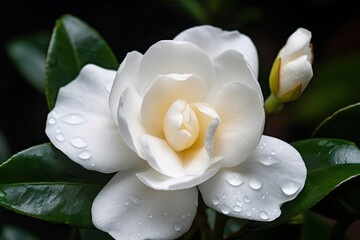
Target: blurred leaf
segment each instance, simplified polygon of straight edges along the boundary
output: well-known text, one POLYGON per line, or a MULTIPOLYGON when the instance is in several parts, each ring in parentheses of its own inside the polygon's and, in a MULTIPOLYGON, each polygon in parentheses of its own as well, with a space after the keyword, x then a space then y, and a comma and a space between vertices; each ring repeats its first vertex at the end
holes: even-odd
POLYGON ((15 155, 0 166, 0 205, 16 212, 52 222, 69 224, 81 227, 92 227, 91 216, 90 209, 94 198, 111 176, 87 170, 70 160, 56 148, 50 144, 43 144, 23 151, 15 155))
POLYGON ((5 160, 9 158, 10 154, 10 152, 8 144, 5 137, 1 131, 0 132, 0 164, 4 162, 5 160))
POLYGON ((266 229, 280 224, 285 222, 313 206, 317 203, 333 190, 346 181, 356 176, 360 175, 360 150, 352 143, 347 141, 336 139, 309 139, 293 143, 293 146, 299 151, 302 156, 307 168, 307 177, 305 186, 298 196, 293 200, 284 204, 282 207, 282 213, 279 218, 271 222, 266 223, 251 221, 245 225, 246 229, 253 230, 257 230, 266 229))
POLYGON ((348 106, 337 111, 332 115, 324 120, 317 128, 313 134, 313 137, 327 137, 344 139, 355 142, 360 147, 360 129, 359 125, 360 121, 360 102, 352 105, 348 106))
POLYGON ((50 34, 47 32, 41 32, 28 36, 20 37, 13 40, 7 45, 7 50, 8 54, 14 65, 17 69, 30 84, 37 90, 41 93, 44 93, 45 62, 46 54, 50 38, 50 34))
POLYGON ((322 216, 310 211, 306 211, 304 215, 305 215, 305 220, 303 225, 302 226, 301 240, 309 240, 313 239, 320 240, 326 240, 330 239, 331 234, 334 223, 334 221, 330 221, 330 220, 322 216))
POLYGON ((344 183, 343 183, 342 187, 336 189, 329 194, 319 203, 314 206, 312 210, 325 216, 342 222, 346 222, 350 223, 355 220, 360 219, 360 194, 359 190, 360 182, 360 177, 356 177, 344 183))
POLYGON ((296 109, 295 116, 299 122, 311 122, 320 120, 341 108, 360 101, 360 96, 359 92, 360 86, 360 71, 359 66, 360 52, 354 52, 354 53, 331 60, 322 65, 314 69, 314 77, 300 99, 296 102, 294 108, 296 109))
POLYGON ((82 240, 113 240, 113 239, 109 234, 104 232, 97 229, 85 229, 83 228, 79 230, 80 232, 80 236, 82 240))
POLYGON ((70 15, 65 15, 56 21, 56 24, 51 39, 46 60, 46 73, 45 77, 46 83, 46 95, 49 109, 53 108, 59 88, 65 85, 71 81, 76 77, 83 66, 89 63, 95 64, 105 68, 116 70, 119 66, 117 59, 110 48, 102 37, 91 27, 81 20, 70 15))
POLYGON ((2 227, 2 231, 0 236, 0 240, 37 240, 39 239, 24 230, 21 229, 13 226, 6 225, 2 227))
POLYGON ((165 3, 172 4, 176 7, 177 6, 187 14, 196 20, 197 23, 202 24, 209 22, 209 19, 205 4, 198 0, 188 0, 184 1, 178 0, 174 0, 176 1, 165 1, 165 3))

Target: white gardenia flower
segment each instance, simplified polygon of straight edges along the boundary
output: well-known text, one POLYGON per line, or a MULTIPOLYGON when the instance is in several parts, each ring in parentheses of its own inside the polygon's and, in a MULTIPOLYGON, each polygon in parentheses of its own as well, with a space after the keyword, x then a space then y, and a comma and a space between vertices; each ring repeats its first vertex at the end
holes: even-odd
POLYGON ((197 211, 199 190, 206 205, 224 214, 235 217, 260 221, 272 221, 280 215, 280 207, 284 202, 294 199, 303 188, 306 176, 306 168, 299 153, 290 145, 278 139, 262 135, 265 118, 262 93, 257 79, 258 69, 258 59, 255 46, 248 37, 236 31, 229 32, 210 26, 199 26, 184 31, 172 40, 160 41, 151 46, 144 55, 136 51, 128 53, 117 72, 89 64, 84 67, 76 79, 60 89, 54 109, 49 113, 46 128, 46 132, 52 143, 74 161, 88 169, 106 173, 118 172, 96 197, 92 207, 92 219, 95 226, 117 239, 176 239, 189 230, 197 211))
POLYGON ((286 102, 295 100, 300 97, 300 96, 307 86, 313 76, 312 64, 313 60, 312 44, 310 43, 311 37, 311 32, 303 28, 298 28, 288 39, 284 47, 280 51, 273 65, 270 76, 270 87, 273 94, 282 102, 286 102))

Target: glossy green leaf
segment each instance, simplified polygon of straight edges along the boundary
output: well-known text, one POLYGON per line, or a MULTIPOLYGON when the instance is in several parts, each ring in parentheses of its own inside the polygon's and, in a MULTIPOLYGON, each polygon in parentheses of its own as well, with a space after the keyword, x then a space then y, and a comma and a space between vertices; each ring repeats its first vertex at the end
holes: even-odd
POLYGON ((56 148, 50 144, 43 144, 23 151, 15 155, 0 166, 0 205, 13 211, 52 222, 61 223, 65 223, 81 227, 92 227, 90 211, 93 200, 97 194, 111 177, 112 175, 99 173, 87 170, 70 160, 56 148))
POLYGON ((110 48, 105 41, 99 34, 99 33, 84 22, 77 18, 70 15, 65 15, 56 21, 56 24, 51 39, 46 60, 45 81, 46 79, 46 95, 49 108, 52 109, 56 99, 59 88, 65 85, 71 81, 76 77, 83 66, 89 63, 95 64, 105 68, 116 70, 119 66, 117 59, 110 48))
POLYGON ((25 36, 17 38, 9 42, 7 46, 7 50, 8 54, 14 65, 23 76, 33 87, 41 93, 44 93, 45 77, 45 65, 46 53, 48 46, 50 38, 50 34, 47 32, 40 32, 29 36, 25 36))
POLYGON ((352 105, 348 106, 337 111, 332 115, 324 120, 317 128, 313 134, 314 137, 325 137, 345 139, 351 141, 355 142, 360 147, 360 129, 359 125, 360 121, 360 102, 352 105))
POLYGON ((308 209, 313 206, 341 184, 354 177, 360 175, 360 150, 352 143, 347 141, 336 139, 309 139, 293 143, 293 146, 300 152, 307 167, 307 178, 304 188, 297 197, 293 200, 284 204, 281 209, 282 213, 280 217, 272 222, 266 223, 251 221, 246 225, 246 228, 252 230, 257 230, 266 229, 283 223, 308 209))

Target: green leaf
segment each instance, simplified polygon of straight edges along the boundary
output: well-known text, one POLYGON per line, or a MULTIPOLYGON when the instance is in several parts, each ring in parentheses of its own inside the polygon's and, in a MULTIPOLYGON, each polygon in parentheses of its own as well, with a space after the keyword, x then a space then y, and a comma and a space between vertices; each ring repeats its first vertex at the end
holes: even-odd
POLYGON ((302 226, 301 236, 301 240, 307 240, 311 239, 322 240, 329 240, 331 235, 332 230, 334 223, 334 221, 330 221, 324 217, 315 213, 311 211, 306 211, 304 215, 305 220, 303 225, 302 226))
POLYGON ((302 95, 299 100, 294 103, 294 109, 296 109, 294 116, 299 123, 308 122, 312 124, 320 120, 341 108, 360 101, 359 88, 360 90, 360 76, 359 65, 360 51, 354 51, 352 53, 332 59, 317 67, 314 77, 307 88, 302 95))
POLYGON ((91 216, 90 211, 92 203, 96 195, 108 181, 112 175, 108 174, 102 174, 87 170, 70 160, 62 153, 50 144, 43 144, 23 151, 15 155, 6 162, 0 165, 0 205, 16 212, 56 223, 64 223, 81 227, 92 227, 91 216))
POLYGON ((6 226, 3 226, 0 237, 0 240, 38 240, 38 238, 27 232, 26 231, 16 227, 8 225, 4 225, 6 226))
POLYGON ((80 232, 80 236, 82 240, 113 240, 113 239, 108 233, 101 231, 97 229, 80 229, 79 232, 80 232))
POLYGON ((44 94, 44 90, 45 80, 44 78, 45 74, 45 63, 46 53, 48 46, 50 38, 50 34, 47 32, 40 32, 35 34, 27 36, 20 37, 13 40, 9 42, 6 49, 8 54, 14 65, 17 69, 22 75, 35 89, 44 94))
POLYGON ((347 141, 336 139, 311 139, 307 140, 304 140, 293 143, 293 146, 299 151, 302 156, 307 168, 307 177, 305 186, 298 196, 293 200, 284 204, 281 209, 282 213, 280 217, 272 222, 266 223, 251 221, 244 227, 250 230, 257 230, 266 229, 283 223, 308 209, 313 206, 341 184, 354 177, 360 175, 360 150, 352 143, 347 141))
POLYGON ((115 70, 120 66, 114 54, 103 38, 99 34, 99 33, 81 20, 70 15, 65 15, 56 21, 49 47, 46 62, 45 78, 46 82, 46 95, 49 109, 53 108, 59 88, 65 85, 74 79, 78 74, 83 66, 89 63, 92 63, 102 67, 115 70))
POLYGON ((337 111, 332 115, 324 120, 317 128, 313 134, 314 137, 325 137, 345 139, 351 141, 355 142, 360 147, 360 130, 359 126, 360 120, 360 102, 352 105, 348 106, 337 111))
POLYGON ((10 155, 10 152, 8 144, 4 135, 0 130, 0 164, 4 162, 10 155))

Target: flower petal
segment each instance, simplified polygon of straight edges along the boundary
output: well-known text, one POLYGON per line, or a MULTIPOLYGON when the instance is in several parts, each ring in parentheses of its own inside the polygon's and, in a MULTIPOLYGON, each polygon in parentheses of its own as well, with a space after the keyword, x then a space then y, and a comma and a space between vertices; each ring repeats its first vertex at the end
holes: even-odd
POLYGON ((306 55, 304 55, 287 63, 283 66, 281 66, 280 80, 280 84, 278 93, 279 97, 284 95, 293 89, 301 83, 301 90, 305 89, 310 81, 313 75, 312 64, 308 60, 306 55))
POLYGON ((225 51, 229 49, 233 49, 243 54, 246 60, 250 65, 253 72, 257 79, 258 73, 258 58, 256 48, 255 46, 249 37, 236 31, 223 31, 222 29, 207 25, 190 28, 184 31, 175 37, 174 40, 179 41, 191 42, 199 47, 208 54, 210 58, 214 58, 225 51))
POLYGON ((197 101, 202 101, 205 97, 207 88, 209 88, 204 81, 195 75, 189 74, 172 74, 168 75, 161 75, 156 78, 146 93, 143 98, 141 109, 141 119, 142 123, 150 134, 159 137, 164 137, 163 121, 166 114, 173 102, 174 102, 178 99, 183 99, 189 103, 197 101))
POLYGON ((165 41, 160 41, 151 46, 144 55, 140 66, 140 70, 139 74, 142 93, 145 93, 154 80, 160 75, 175 74, 192 74, 197 76, 204 81, 212 83, 213 79, 213 73, 211 63, 209 57, 198 47, 190 43, 175 41, 163 40, 165 41))
POLYGON ((242 54, 236 51, 232 50, 226 50, 213 59, 214 69, 214 75, 216 80, 213 85, 207 97, 213 97, 220 88, 227 83, 234 81, 241 82, 253 89, 257 91, 260 99, 264 101, 260 85, 251 69, 249 65, 242 54))
POLYGON ((145 134, 145 130, 142 125, 140 119, 140 114, 141 102, 142 100, 138 93, 133 87, 130 86, 124 90, 120 97, 119 104, 118 112, 117 113, 118 123, 121 135, 124 141, 127 145, 143 159, 145 154, 141 140, 142 135, 145 134))
POLYGON ((258 92, 240 82, 230 82, 219 90, 213 101, 212 106, 219 115, 222 122, 217 129, 215 138, 213 156, 223 156, 222 162, 223 167, 232 167, 237 165, 248 158, 258 144, 262 134, 265 120, 265 115, 263 107, 263 102, 259 100, 258 92))
POLYGON ((143 135, 142 140, 144 145, 145 153, 145 158, 152 167, 163 174, 172 177, 179 177, 184 176, 185 173, 182 164, 181 158, 178 153, 173 150, 166 141, 160 138, 154 137, 150 135, 143 135))
POLYGON ((124 90, 129 86, 138 87, 138 78, 139 66, 143 55, 135 51, 132 52, 128 53, 126 57, 121 64, 115 77, 115 79, 111 89, 109 101, 110 110, 116 123, 118 122, 117 116, 118 106, 119 108, 120 97, 124 90))
POLYGON ((114 172, 123 169, 131 168, 136 166, 142 162, 125 144, 120 135, 118 128, 114 122, 108 107, 109 90, 115 76, 115 71, 104 69, 95 65, 88 64, 84 67, 76 79, 60 89, 54 109, 48 115, 46 127, 46 133, 52 143, 74 161, 86 168, 106 173, 114 172))
POLYGON ((310 46, 311 34, 311 32, 306 29, 302 28, 298 28, 288 39, 285 45, 280 51, 278 56, 282 58, 284 62, 290 61, 301 56, 302 55, 306 55, 308 61, 312 61, 312 56, 311 52, 312 50, 310 46))
POLYGON ((271 221, 280 216, 281 212, 280 207, 283 203, 294 199, 302 189, 305 183, 306 173, 306 168, 300 154, 289 144, 273 137, 263 136, 258 146, 249 159, 237 166, 232 168, 222 170, 209 180, 199 186, 203 199, 208 206, 227 215, 235 217, 260 221, 271 221))
POLYGON ((134 174, 120 173, 116 174, 106 186, 101 191, 94 200, 92 208, 92 219, 95 226, 99 229, 108 233, 116 239, 176 239, 188 231, 191 226, 197 210, 198 198, 198 192, 197 188, 175 191, 160 191, 152 189, 140 182, 134 174))
POLYGON ((139 179, 145 184, 150 187, 154 189, 161 190, 173 190, 188 189, 196 186, 206 181, 216 174, 220 170, 220 165, 214 161, 215 163, 206 170, 203 174, 199 175, 186 175, 177 178, 171 177, 166 176, 151 168, 145 171, 136 174, 139 179))

